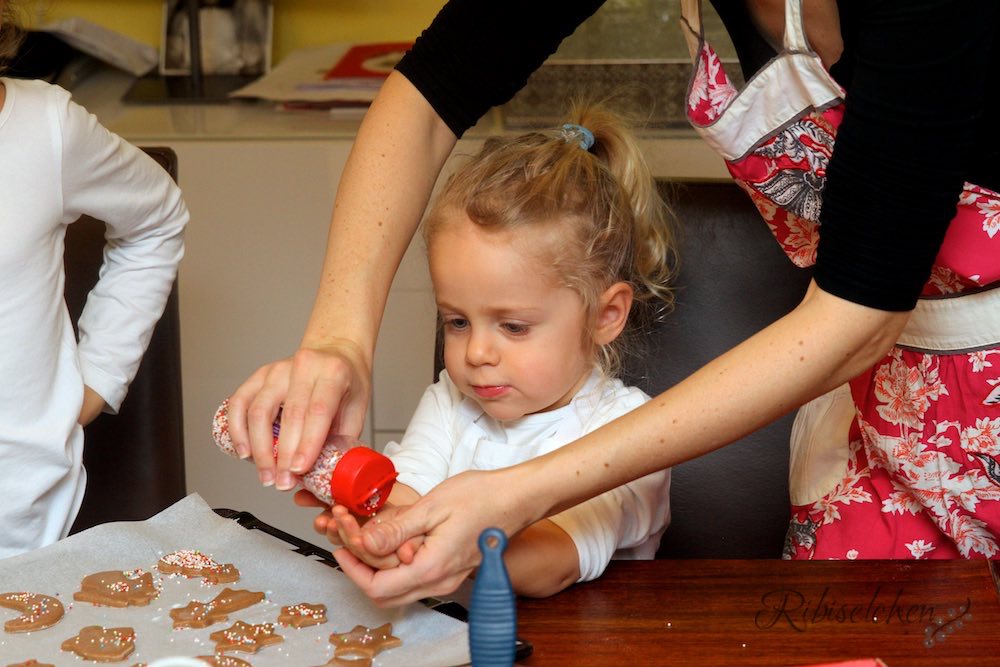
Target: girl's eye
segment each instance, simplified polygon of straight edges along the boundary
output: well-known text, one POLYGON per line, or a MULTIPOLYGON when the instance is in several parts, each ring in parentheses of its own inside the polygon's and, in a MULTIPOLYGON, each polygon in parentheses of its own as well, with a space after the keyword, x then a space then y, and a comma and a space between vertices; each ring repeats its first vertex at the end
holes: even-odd
POLYGON ((455 331, 459 331, 463 330, 468 327, 468 320, 461 318, 450 318, 444 321, 444 326, 447 328, 455 331))
POLYGON ((529 327, 526 325, 515 323, 504 323, 502 326, 505 331, 509 334, 514 335, 523 335, 529 332, 529 327))

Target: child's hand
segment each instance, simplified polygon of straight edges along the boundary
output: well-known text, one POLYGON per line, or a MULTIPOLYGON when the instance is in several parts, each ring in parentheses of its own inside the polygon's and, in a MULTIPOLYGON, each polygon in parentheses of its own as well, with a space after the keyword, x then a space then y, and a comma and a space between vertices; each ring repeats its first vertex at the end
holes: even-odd
POLYGON ((107 405, 105 401, 96 391, 85 385, 84 392, 83 402, 78 419, 78 423, 82 426, 86 426, 96 418, 107 405))
MULTIPOLYGON (((337 505, 332 508, 331 515, 327 527, 327 537, 333 543, 342 545, 361 561, 374 568, 385 569, 396 567, 401 562, 395 553, 385 556, 380 556, 370 553, 364 546, 361 534, 362 525, 373 519, 377 521, 381 519, 374 517, 359 519, 350 513, 345 507, 337 505)), ((386 506, 381 513, 390 515, 399 508, 386 506)))

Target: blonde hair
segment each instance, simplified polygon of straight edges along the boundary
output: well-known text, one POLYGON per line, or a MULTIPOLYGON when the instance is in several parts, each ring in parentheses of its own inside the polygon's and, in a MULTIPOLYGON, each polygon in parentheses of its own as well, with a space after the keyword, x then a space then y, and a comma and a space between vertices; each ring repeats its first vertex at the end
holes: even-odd
POLYGON ((644 158, 624 117, 597 104, 576 105, 566 121, 587 129, 593 136, 593 145, 585 150, 574 132, 534 132, 515 137, 490 138, 479 153, 449 178, 433 203, 422 229, 428 248, 435 232, 447 223, 455 211, 464 212, 476 225, 497 230, 514 230, 524 226, 558 225, 558 242, 541 249, 562 283, 580 294, 590 317, 594 314, 601 294, 616 281, 630 284, 635 295, 624 334, 596 351, 598 364, 609 376, 620 373, 625 353, 633 351, 635 339, 665 315, 674 304, 670 284, 676 264, 672 214, 661 197, 644 158))
POLYGON ((10 0, 0 3, 1 8, 0 15, 0 74, 4 71, 9 60, 15 56, 23 37, 23 33, 20 27, 19 13, 10 0))

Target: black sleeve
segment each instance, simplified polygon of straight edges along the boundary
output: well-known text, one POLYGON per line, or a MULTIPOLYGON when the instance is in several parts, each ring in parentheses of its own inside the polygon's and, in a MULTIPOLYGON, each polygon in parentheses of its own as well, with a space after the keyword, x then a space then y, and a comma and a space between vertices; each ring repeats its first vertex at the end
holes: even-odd
POLYGON ((492 107, 506 102, 525 85, 529 77, 576 27, 597 10, 604 0, 510 0, 503 2, 480 0, 450 0, 441 10, 432 23, 416 40, 413 47, 396 67, 422 94, 452 131, 459 137, 492 107))
POLYGON ((994 47, 1000 21, 1000 4, 996 0, 968 1, 926 0, 870 0, 858 4, 851 25, 842 28, 851 35, 850 76, 844 118, 829 167, 821 217, 822 229, 815 273, 816 282, 826 291, 856 303, 884 310, 903 311, 912 309, 928 276, 964 184, 977 163, 976 152, 991 141, 996 128, 987 128, 987 115, 998 117, 985 101, 995 76, 994 47))

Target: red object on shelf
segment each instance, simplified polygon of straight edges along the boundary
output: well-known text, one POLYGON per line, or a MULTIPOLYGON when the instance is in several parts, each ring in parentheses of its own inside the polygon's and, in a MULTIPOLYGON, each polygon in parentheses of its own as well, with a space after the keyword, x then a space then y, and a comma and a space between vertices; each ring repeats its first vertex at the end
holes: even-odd
POLYGON ((359 44, 351 47, 331 69, 326 72, 323 78, 328 81, 335 79, 353 80, 364 79, 384 80, 402 57, 412 46, 412 42, 385 42, 379 43, 359 44))

